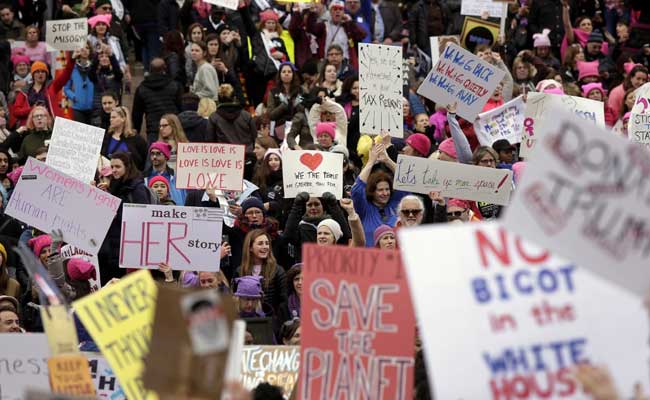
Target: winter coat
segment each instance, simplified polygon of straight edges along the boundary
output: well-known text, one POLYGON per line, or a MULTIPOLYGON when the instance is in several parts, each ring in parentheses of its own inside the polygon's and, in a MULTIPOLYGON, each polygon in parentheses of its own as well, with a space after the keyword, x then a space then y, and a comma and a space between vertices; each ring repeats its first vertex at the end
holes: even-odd
POLYGON ((294 114, 292 121, 291 128, 286 138, 288 146, 293 149, 297 145, 304 149, 307 146, 314 143, 314 140, 310 128, 308 121, 308 117, 304 111, 299 111, 294 114), (298 135, 300 138, 299 143, 296 142, 296 138, 298 135))
POLYGON ((120 99, 122 95, 122 84, 123 74, 118 61, 114 54, 110 56, 111 67, 100 67, 99 64, 98 58, 95 58, 89 73, 89 76, 95 87, 93 99, 93 109, 98 110, 103 110, 101 106, 101 98, 103 93, 110 90, 117 94, 120 99))
POLYGON ((45 146, 45 141, 49 141, 52 134, 52 130, 45 130, 41 131, 29 131, 24 134, 24 138, 20 147, 19 155, 19 159, 26 160, 29 156, 34 157, 38 148, 45 146))
POLYGON ((195 111, 184 111, 177 115, 179 119, 187 138, 191 142, 207 142, 207 132, 209 124, 207 119, 201 116, 195 111))
POLYGON ((246 145, 246 153, 252 153, 257 135, 257 131, 255 123, 252 116, 248 112, 243 110, 241 105, 237 103, 223 103, 218 106, 218 110, 209 117, 208 141, 220 143, 239 144, 246 145))
POLYGON ((446 6, 439 0, 419 0, 410 10, 408 14, 408 28, 410 36, 410 43, 417 46, 423 51, 429 54, 431 53, 429 36, 440 36, 445 33, 445 28, 448 22, 449 12, 446 6))
MULTIPOLYGON (((142 171, 144 168, 147 160, 148 148, 146 141, 138 134, 124 138, 120 139, 125 143, 138 170, 142 171)), ((105 157, 110 158, 109 149, 110 142, 113 135, 107 132, 104 137, 100 154, 105 157)))
MULTIPOLYGON (((356 70, 358 68, 357 44, 363 40, 366 37, 367 33, 358 23, 353 20, 351 20, 341 25, 347 35, 348 41, 350 44, 348 47, 349 61, 356 70)), ((306 26, 306 31, 316 36, 318 43, 318 58, 322 59, 325 58, 328 44, 326 43, 327 33, 327 26, 325 22, 318 20, 318 16, 314 12, 310 12, 307 19, 306 26)))
POLYGON ((152 73, 147 76, 136 90, 133 101, 133 111, 132 116, 134 129, 139 132, 142 124, 144 114, 146 114, 146 129, 150 141, 154 141, 158 137, 159 127, 159 121, 163 114, 170 113, 176 114, 181 110, 182 100, 183 88, 169 76, 164 74, 152 73))
POLYGON ((71 107, 73 110, 84 111, 93 110, 94 95, 95 89, 94 84, 90 77, 89 73, 92 68, 92 64, 88 64, 85 68, 76 63, 70 79, 66 84, 64 88, 64 92, 67 98, 71 103, 71 107))
MULTIPOLYGON (((379 10, 384 26, 384 39, 389 38, 393 40, 393 42, 399 42, 401 38, 401 31, 403 26, 401 13, 397 4, 389 0, 383 0, 379 6, 379 10)), ((375 9, 373 7, 371 13, 371 17, 369 25, 371 32, 371 36, 374 40, 375 33, 376 15, 375 9)))

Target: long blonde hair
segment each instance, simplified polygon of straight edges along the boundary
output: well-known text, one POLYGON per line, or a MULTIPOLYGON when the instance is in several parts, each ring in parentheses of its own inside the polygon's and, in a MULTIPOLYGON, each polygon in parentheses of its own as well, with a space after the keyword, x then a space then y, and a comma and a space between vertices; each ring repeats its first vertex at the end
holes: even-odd
MULTIPOLYGON (((124 106, 116 106, 112 112, 118 113, 125 121, 121 133, 123 137, 131 137, 137 135, 133 128, 131 118, 130 112, 128 108, 124 106)), ((109 126, 108 133, 112 135, 115 129, 109 126)))
MULTIPOLYGON (((176 115, 169 113, 163 115, 160 119, 165 119, 169 124, 171 128, 172 132, 172 137, 175 143, 188 143, 189 141, 186 136, 180 121, 176 115)), ((158 141, 164 141, 159 132, 158 141)))
MULTIPOLYGON (((252 246, 255 240, 262 235, 266 236, 271 246, 272 238, 264 229, 254 229, 248 233, 244 239, 240 275, 243 276, 252 275, 253 271, 253 265, 252 246)), ((269 285, 277 267, 277 263, 274 257, 270 247, 269 252, 267 257, 262 264, 261 271, 261 275, 263 279, 263 287, 266 291, 269 285)))

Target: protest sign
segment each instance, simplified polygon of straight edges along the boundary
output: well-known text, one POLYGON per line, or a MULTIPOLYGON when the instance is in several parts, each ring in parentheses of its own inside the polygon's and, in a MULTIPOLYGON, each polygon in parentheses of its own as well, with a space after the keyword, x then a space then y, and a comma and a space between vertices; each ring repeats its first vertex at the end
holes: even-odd
POLYGON ((403 137, 403 102, 402 69, 402 48, 398 46, 393 46, 359 43, 359 118, 361 131, 368 134, 379 134, 383 131, 387 131, 393 137, 403 137))
POLYGON ((74 178, 30 157, 26 163, 6 209, 7 214, 48 234, 54 229, 62 229, 65 242, 70 243, 92 254, 97 254, 120 204, 120 199, 95 187, 74 178))
POLYGON ((340 398, 353 399, 367 398, 404 400, 413 398, 415 320, 407 283, 398 252, 374 249, 351 248, 339 246, 319 246, 307 243, 303 248, 303 283, 301 334, 301 360, 298 398, 307 400, 340 398))
POLYGON ((0 373, 0 400, 24 400, 24 390, 29 387, 40 389, 49 390, 49 385, 47 365, 47 359, 50 355, 46 334, 37 333, 1 333, 0 338, 0 373))
POLYGON ((63 51, 72 51, 80 49, 87 43, 88 37, 88 25, 87 18, 76 18, 78 19, 56 20, 50 20, 46 21, 46 43, 56 49, 63 51))
POLYGON ((500 29, 499 24, 474 17, 465 17, 460 37, 460 45, 471 52, 474 52, 477 45, 486 45, 491 47, 498 40, 500 29))
POLYGON ((88 359, 84 356, 79 354, 71 354, 69 355, 60 355, 52 357, 48 360, 48 366, 51 388, 54 393, 78 396, 84 395, 95 396, 95 388, 91 377, 88 359))
POLYGON ((508 232, 496 222, 436 226, 432 225, 398 231, 399 242, 418 319, 429 380, 435 399, 588 399, 574 378, 572 369, 575 364, 587 362, 594 365, 606 365, 613 375, 618 388, 631 391, 636 381, 648 384, 648 318, 638 298, 584 270, 508 232), (598 306, 594 307, 594 299, 598 299, 598 306))
POLYGON ((468 120, 472 120, 476 117, 492 94, 503 77, 505 72, 453 43, 449 43, 440 56, 440 59, 436 65, 429 73, 418 89, 418 94, 425 96, 439 105, 446 105, 457 103, 457 114, 468 120))
POLYGON ((51 355, 54 356, 58 355, 78 352, 78 348, 79 344, 74 319, 72 315, 72 310, 67 306, 62 304, 60 305, 45 305, 40 308, 40 313, 43 327, 48 337, 48 341, 51 355))
POLYGON ((214 143, 178 143, 177 152, 176 185, 177 189, 204 189, 210 187, 221 190, 242 191, 242 185, 244 168, 245 146, 241 145, 214 143))
POLYGON ((487 12, 489 17, 502 18, 503 14, 503 3, 491 0, 463 0, 461 4, 461 15, 474 16, 481 16, 487 12))
POLYGON ((143 358, 147 355, 150 341, 157 288, 150 274, 146 269, 128 275, 117 282, 97 292, 73 302, 77 315, 88 331, 120 381, 126 395, 130 400, 157 399, 157 395, 146 391, 142 384, 141 374, 144 367, 143 358))
POLYGON ((266 382, 281 387, 286 399, 291 394, 298 378, 300 362, 300 350, 299 346, 244 346, 241 359, 242 364, 240 378, 241 382, 247 390, 253 390, 259 383, 266 382))
POLYGON ((207 3, 226 8, 233 10, 237 10, 239 4, 238 0, 203 0, 207 3))
POLYGON ((557 110, 552 110, 553 118, 545 122, 542 136, 521 180, 510 207, 506 209, 504 225, 515 232, 631 290, 641 296, 650 288, 650 272, 647 267, 650 257, 650 154, 644 147, 589 124, 585 124, 580 118, 557 110))
POLYGON ((474 129, 480 144, 484 146, 491 146, 496 141, 502 139, 506 139, 512 144, 520 142, 523 130, 524 114, 524 110, 525 104, 521 95, 497 108, 484 113, 479 114, 478 119, 474 121, 474 129))
POLYGON ((120 244, 120 268, 140 268, 157 269, 160 263, 164 263, 176 270, 190 270, 215 271, 219 270, 223 213, 220 208, 188 207, 161 205, 125 204, 123 208, 120 244))
POLYGON ((431 58, 432 66, 437 64, 439 60, 441 54, 448 43, 451 42, 456 44, 460 46, 460 37, 457 35, 444 35, 440 36, 431 36, 430 38, 431 58))
POLYGON ((540 139, 544 124, 556 120, 555 116, 550 111, 555 109, 568 111, 583 120, 588 121, 602 127, 605 127, 604 113, 604 103, 580 97, 532 92, 527 94, 527 99, 524 110, 524 126, 520 149, 520 156, 525 158, 529 157, 536 142, 540 139))
POLYGON ((628 136, 630 140, 650 147, 650 83, 646 83, 635 91, 635 102, 631 112, 630 118, 628 122, 628 136))
POLYGON ((83 182, 89 183, 94 180, 96 170, 105 131, 104 129, 81 123, 63 118, 56 118, 54 124, 50 144, 48 149, 46 164, 83 182))
POLYGON ((398 155, 397 166, 394 177, 393 189, 425 194, 435 191, 440 192, 442 196, 477 201, 488 202, 492 204, 507 205, 510 200, 510 194, 512 187, 512 171, 505 169, 500 169, 455 163, 409 156, 398 155))
POLYGON ((315 197, 321 197, 325 192, 329 192, 335 195, 337 199, 342 198, 343 189, 342 180, 343 170, 342 172, 343 154, 317 151, 296 151, 284 152, 282 159, 282 166, 284 189, 284 198, 295 198, 300 192, 306 192, 315 197))

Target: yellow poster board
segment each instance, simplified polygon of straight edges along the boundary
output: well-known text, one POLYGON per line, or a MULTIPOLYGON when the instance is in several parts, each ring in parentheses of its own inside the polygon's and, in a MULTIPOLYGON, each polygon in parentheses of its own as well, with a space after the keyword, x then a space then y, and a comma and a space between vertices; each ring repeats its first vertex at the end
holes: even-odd
POLYGON ((95 396, 95 386, 91 377, 89 363, 86 357, 80 354, 72 355, 59 355, 48 359, 48 367, 50 382, 50 386, 53 393, 77 396, 87 395, 91 396, 95 396))
POLYGON ((47 335, 51 353, 52 356, 63 354, 77 353, 79 345, 74 320, 68 309, 65 305, 50 305, 41 308, 41 317, 44 328, 47 335))
POLYGON ((131 400, 157 400, 156 393, 145 390, 141 377, 144 367, 143 359, 148 353, 157 293, 157 288, 148 270, 142 270, 128 275, 119 281, 73 303, 78 316, 95 341, 104 356, 112 368, 127 396, 131 400))
POLYGON ((484 44, 490 46, 490 47, 497 42, 500 29, 499 24, 473 17, 465 17, 461 34, 461 46, 474 53, 474 50, 477 45, 484 44))

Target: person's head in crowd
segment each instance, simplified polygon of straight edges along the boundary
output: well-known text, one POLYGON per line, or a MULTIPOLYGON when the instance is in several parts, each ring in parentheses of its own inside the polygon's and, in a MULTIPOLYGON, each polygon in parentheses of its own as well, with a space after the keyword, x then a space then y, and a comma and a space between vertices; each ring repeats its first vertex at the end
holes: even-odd
POLYGON ((0 307, 8 307, 17 312, 19 311, 19 304, 18 299, 12 296, 6 295, 0 295, 0 307))
POLYGON ((49 235, 42 234, 38 236, 34 237, 28 241, 28 245, 32 250, 35 256, 40 260, 43 265, 47 265, 47 259, 50 254, 50 247, 52 240, 49 235))
POLYGON ((361 8, 361 4, 360 0, 345 0, 345 9, 349 14, 353 15, 353 16, 357 14, 361 8))
POLYGON ((623 116, 625 113, 630 112, 634 106, 636 98, 635 88, 629 88, 631 89, 627 89, 623 97, 622 101, 622 105, 620 113, 619 118, 623 116))
POLYGON ((630 71, 627 75, 624 81, 624 88, 627 89, 634 88, 634 89, 638 88, 644 84, 648 81, 648 69, 642 65, 635 65, 630 71))
POLYGON ((319 122, 316 126, 316 137, 319 144, 324 150, 329 150, 334 143, 336 132, 336 124, 333 122, 319 122))
POLYGON ((465 200, 453 198, 448 200, 447 205, 447 216, 448 222, 453 222, 457 221, 462 222, 468 222, 470 217, 470 207, 469 203, 465 200))
POLYGON ((447 138, 441 142, 438 148, 439 153, 438 160, 445 161, 453 162, 457 162, 457 154, 454 142, 452 138, 447 138))
POLYGON ((163 54, 167 54, 176 53, 179 57, 184 56, 184 40, 182 34, 176 30, 166 32, 163 36, 163 54))
POLYGON ((25 125, 28 130, 32 131, 40 131, 51 130, 53 123, 52 118, 47 108, 39 105, 33 107, 29 114, 25 125))
POLYGON ((206 43, 201 41, 191 43, 190 52, 191 58, 198 66, 205 62, 208 55, 208 49, 206 43))
POLYGON ((243 201, 241 205, 242 209, 242 215, 245 220, 251 225, 256 226, 260 226, 263 224, 265 215, 265 208, 263 202, 259 198, 255 197, 250 197, 243 201))
POLYGON ((323 220, 318 224, 317 231, 317 244, 322 246, 323 245, 332 245, 336 244, 343 234, 340 225, 335 220, 327 218, 323 220))
POLYGON ((297 72, 297 69, 293 63, 287 61, 280 64, 280 66, 276 78, 276 87, 277 87, 284 91, 285 87, 288 88, 288 93, 296 92, 300 86, 300 78, 297 72))
POLYGON ((622 117, 621 119, 623 124, 623 133, 625 137, 628 137, 628 126, 629 120, 631 116, 631 112, 626 112, 622 117))
POLYGON ((39 161, 42 162, 46 162, 48 151, 48 147, 44 146, 42 146, 37 148, 34 152, 34 158, 39 161))
POLYGON ((215 272, 211 271, 202 271, 198 273, 199 283, 201 289, 214 289, 218 288, 219 281, 215 272))
POLYGON ((338 76, 337 68, 333 63, 325 62, 322 69, 320 79, 320 85, 327 85, 331 86, 335 85, 338 79, 337 74, 338 76))
POLYGON ((582 16, 578 16, 575 21, 574 27, 586 33, 592 33, 593 29, 593 24, 591 18, 583 15, 582 16))
POLYGON ((167 163, 171 157, 172 146, 166 142, 160 141, 156 141, 150 145, 149 150, 149 154, 150 160, 154 169, 158 171, 165 170, 167 163))
POLYGON ((214 24, 219 24, 217 23, 222 22, 225 16, 226 12, 225 8, 220 6, 212 5, 211 11, 210 14, 210 18, 214 24))
POLYGON ((220 104, 229 103, 236 101, 235 99, 235 95, 233 86, 229 84, 225 83, 226 84, 221 84, 218 91, 218 96, 220 100, 220 104))
POLYGON ((292 318, 294 319, 285 322, 280 329, 280 338, 284 345, 300 345, 301 327, 301 320, 298 318, 292 318))
POLYGON ((168 180, 163 175, 155 176, 148 181, 148 186, 156 193, 162 204, 168 200, 169 200, 170 184, 168 180))
POLYGON ((245 237, 242 249, 241 276, 252 275, 255 265, 261 265, 261 272, 263 287, 268 288, 277 267, 276 261, 271 248, 272 239, 268 233, 262 229, 253 229, 245 237))
MULTIPOLYGON (((421 133, 414 133, 409 136, 406 140, 406 146, 403 148, 402 153, 407 156, 424 157, 428 157, 430 153, 431 143, 430 139, 425 135, 421 133)), ((423 115, 426 117, 426 114, 419 114, 420 116, 423 115)))
POLYGON ((348 77, 343 81, 341 90, 342 94, 346 101, 354 101, 358 103, 360 101, 359 92, 359 79, 356 74, 348 77))
POLYGON ((598 82, 600 79, 600 75, 598 69, 600 63, 596 60, 597 61, 586 62, 578 61, 577 66, 579 74, 578 77, 578 81, 584 84, 595 82, 598 82))
MULTIPOLYGON (((510 143, 507 139, 499 139, 492 144, 492 149, 497 153, 492 155, 496 160, 507 164, 511 164, 515 161, 514 158, 514 152, 516 147, 510 143)), ((489 161, 489 157, 483 154, 483 158, 489 161)))
POLYGON ((591 84, 582 85, 581 90, 582 88, 582 93, 583 97, 593 100, 604 102, 606 94, 603 88, 602 83, 589 83, 591 84))
POLYGON ((586 56, 597 56, 601 52, 604 40, 604 35, 598 30, 596 30, 591 32, 587 40, 586 49, 586 56))
POLYGON ((403 115, 405 119, 411 117, 411 111, 410 104, 409 100, 405 97, 403 97, 403 115))
POLYGON ((498 82, 490 98, 493 101, 498 101, 502 99, 504 85, 502 81, 498 82))
POLYGON ((0 177, 6 177, 7 174, 12 171, 11 159, 11 155, 9 151, 6 147, 0 147, 0 177))
POLYGON ((496 168, 496 166, 499 161, 499 157, 496 151, 492 147, 486 146, 479 146, 474 152, 472 158, 472 164, 483 167, 496 168))
POLYGON ((176 115, 171 113, 167 113, 162 116, 159 122, 159 136, 158 140, 174 145, 178 143, 187 143, 188 141, 183 129, 182 125, 180 121, 176 115))
POLYGON ((233 39, 233 35, 232 34, 233 30, 229 25, 224 23, 218 26, 215 33, 219 36, 219 40, 221 45, 229 46, 233 39))
POLYGON ((67 261, 66 266, 67 275, 71 284, 75 289, 77 298, 82 297, 91 293, 91 286, 89 280, 91 279, 96 280, 96 269, 93 264, 83 259, 73 257, 67 261))
POLYGON ((12 307, 8 306, 0 306, 0 333, 21 333, 20 322, 19 317, 16 311, 12 307))
POLYGON ((25 35, 26 40, 26 44, 31 45, 32 48, 34 46, 39 42, 40 32, 39 28, 33 25, 31 25, 26 28, 26 37, 25 35))
POLYGON ((8 109, 2 106, 0 106, 0 129, 5 129, 7 128, 7 124, 9 117, 8 113, 8 109))
POLYGON ((248 317, 263 316, 261 300, 263 295, 261 276, 246 275, 235 279, 237 289, 233 295, 236 299, 238 305, 238 309, 240 317, 248 317))
POLYGON ((398 221, 398 225, 406 227, 420 225, 424 217, 425 210, 423 202, 420 197, 413 195, 407 195, 402 199, 398 205, 397 211, 399 220, 398 221))
POLYGON ((267 169, 269 173, 272 172, 277 172, 281 171, 282 167, 282 157, 280 149, 275 148, 271 148, 266 151, 264 158, 263 168, 267 169))
POLYGON ((375 229, 373 236, 374 247, 381 249, 393 250, 397 248, 396 236, 394 228, 387 225, 382 224, 375 229))
POLYGON ((326 57, 327 62, 335 66, 338 71, 343 62, 343 50, 339 44, 334 43, 329 46, 327 50, 326 57))
POLYGON ((420 133, 425 133, 427 129, 430 125, 429 116, 425 113, 420 113, 415 115, 414 120, 414 131, 420 133))
POLYGON ((618 42, 626 42, 628 39, 629 41, 630 33, 629 21, 623 19, 619 19, 616 24, 615 30, 616 36, 618 42))
POLYGON ((109 90, 102 93, 101 98, 101 104, 103 112, 107 114, 111 114, 115 107, 119 106, 119 99, 117 95, 114 91, 109 90))
POLYGON ((217 105, 214 100, 210 98, 204 97, 199 100, 197 111, 198 115, 205 118, 209 118, 217 109, 217 105))
POLYGON ((109 125, 108 132, 113 135, 117 133, 123 138, 128 137, 134 136, 136 134, 132 127, 132 123, 129 109, 123 106, 115 106, 110 115, 109 125))
POLYGON ((331 22, 336 25, 340 25, 343 21, 343 17, 345 14, 344 10, 345 4, 340 0, 332 0, 329 4, 329 11, 331 22))
MULTIPOLYGON (((551 44, 549 36, 550 30, 548 29, 543 29, 542 33, 537 33, 533 34, 535 54, 542 59, 547 58, 550 54, 551 44)), ((514 66, 513 71, 514 73, 514 66)))
POLYGON ((112 5, 110 0, 97 0, 95 3, 95 14, 98 15, 102 15, 111 14, 112 12, 112 5))
POLYGON ((577 70, 577 61, 585 61, 585 58, 583 48, 578 44, 574 44, 567 47, 564 56, 563 63, 563 67, 573 70, 577 70))
POLYGON ((288 289, 288 295, 290 296, 294 294, 299 297, 302 295, 302 284, 303 280, 302 269, 302 263, 293 265, 287 272, 286 277, 286 285, 288 289))
POLYGON ((112 14, 105 14, 101 15, 97 15, 93 17, 88 19, 88 23, 91 28, 91 34, 100 38, 102 38, 107 35, 112 19, 112 14))
POLYGON ((269 8, 259 13, 260 20, 258 29, 271 33, 277 33, 278 37, 282 32, 282 28, 279 22, 279 18, 277 13, 273 9, 269 8))
POLYGON ((46 63, 40 61, 36 61, 32 63, 30 71, 35 84, 44 85, 48 79, 49 73, 49 69, 46 63))
POLYGON ((21 167, 21 164, 19 158, 16 156, 12 156, 11 161, 11 170, 12 172, 17 169, 21 167))
POLYGON ((255 141, 254 152, 258 161, 262 161, 265 157, 267 150, 274 148, 278 148, 278 144, 272 137, 268 136, 258 136, 255 141))
POLYGON ((542 93, 559 94, 563 94, 564 92, 562 84, 556 80, 552 79, 546 79, 537 83, 536 87, 536 91, 542 93))
POLYGON ((315 59, 308 59, 303 65, 300 72, 303 82, 307 89, 307 90, 311 90, 316 84, 318 80, 319 73, 318 68, 318 61, 315 59))
POLYGON ((285 398, 283 393, 283 389, 279 386, 273 385, 267 382, 262 382, 253 389, 251 393, 251 400, 282 400, 285 398))
POLYGON ((17 54, 11 57, 12 62, 14 66, 14 73, 19 77, 23 79, 27 78, 30 73, 30 59, 28 56, 17 54))
POLYGON ((11 26, 14 20, 14 13, 10 4, 0 4, 0 19, 4 25, 9 26, 11 26))
POLYGON ((111 155, 111 163, 112 179, 115 181, 120 181, 124 182, 138 178, 140 174, 131 157, 128 153, 122 152, 116 152, 111 155))
POLYGON ((188 28, 186 37, 188 41, 188 43, 192 43, 205 40, 205 31, 203 25, 197 22, 191 24, 188 28))
MULTIPOLYGON (((215 32, 207 35, 205 39, 205 43, 207 47, 207 52, 205 56, 206 58, 211 60, 215 58, 219 58, 220 40, 219 36, 215 32)), ((199 42, 194 42, 197 43, 199 42)))
POLYGON ((305 205, 306 209, 305 210, 305 217, 310 218, 316 219, 322 217, 325 213, 325 211, 321 199, 317 197, 309 197, 309 198, 305 205))
POLYGON ((536 72, 535 68, 530 63, 526 62, 520 57, 516 57, 513 62, 512 69, 514 79, 519 82, 532 80, 535 76, 536 72))
POLYGON ((165 60, 161 58, 157 57, 151 60, 150 65, 150 69, 149 67, 150 74, 156 74, 163 75, 167 73, 167 66, 165 60))
POLYGON ((93 55, 94 56, 91 43, 89 41, 85 41, 87 42, 78 50, 78 56, 76 60, 77 63, 79 63, 83 64, 93 59, 93 55))
POLYGON ((392 178, 385 172, 379 170, 370 174, 367 182, 366 191, 366 197, 368 201, 379 208, 384 208, 389 203, 392 192, 392 178))

